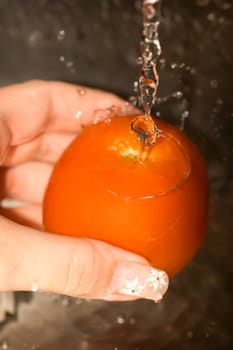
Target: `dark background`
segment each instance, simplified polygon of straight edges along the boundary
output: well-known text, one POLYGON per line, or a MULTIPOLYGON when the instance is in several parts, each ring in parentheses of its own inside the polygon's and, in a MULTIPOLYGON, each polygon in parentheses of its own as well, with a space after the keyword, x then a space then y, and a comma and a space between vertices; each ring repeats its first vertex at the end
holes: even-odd
MULTIPOLYGON (((210 209, 208 233, 203 247, 190 266, 172 280, 169 293, 161 305, 156 305, 143 301, 132 303, 112 304, 67 300, 65 309, 63 299, 55 304, 53 296, 33 296, 28 304, 18 293, 19 313, 18 320, 6 323, 0 333, 0 342, 9 341, 9 349, 55 349, 147 350, 162 349, 231 349, 232 343, 233 290, 232 286, 233 266, 232 258, 233 226, 231 217, 233 212, 232 198, 233 108, 233 62, 232 47, 233 19, 233 2, 224 0, 162 0, 162 17, 160 36, 163 53, 159 63, 160 71, 159 103, 155 106, 155 112, 161 117, 180 127, 185 114, 185 132, 197 143, 207 161, 210 180, 210 209), (176 91, 184 93, 182 98, 175 98, 176 91), (54 310, 59 310, 60 324, 54 310)), ((139 54, 139 43, 141 36, 141 22, 140 1, 106 0, 89 1, 79 0, 63 0, 59 1, 45 0, 0 0, 0 86, 30 79, 62 80, 110 90, 127 98, 133 94, 133 83, 139 70, 136 60, 139 54)))

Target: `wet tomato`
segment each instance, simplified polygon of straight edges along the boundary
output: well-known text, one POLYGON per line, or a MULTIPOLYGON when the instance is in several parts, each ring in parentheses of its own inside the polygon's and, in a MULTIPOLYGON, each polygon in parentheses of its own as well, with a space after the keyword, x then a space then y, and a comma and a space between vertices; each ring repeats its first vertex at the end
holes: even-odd
POLYGON ((206 226, 208 207, 208 181, 206 168, 204 162, 195 145, 182 133, 170 125, 160 120, 155 121, 160 133, 154 146, 145 154, 137 137, 130 127, 132 117, 115 117, 110 120, 86 127, 67 149, 56 165, 48 185, 44 200, 44 228, 48 231, 61 234, 76 236, 85 236, 105 241, 117 246, 139 254, 148 259, 153 266, 163 269, 171 276, 183 268, 194 256, 201 244, 206 226))

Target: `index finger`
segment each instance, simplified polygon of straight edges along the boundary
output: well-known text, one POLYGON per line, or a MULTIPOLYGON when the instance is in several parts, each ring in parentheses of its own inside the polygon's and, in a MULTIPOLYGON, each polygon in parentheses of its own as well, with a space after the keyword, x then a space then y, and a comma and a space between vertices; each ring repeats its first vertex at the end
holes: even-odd
POLYGON ((13 146, 25 143, 44 132, 78 132, 82 126, 91 123, 96 118, 106 117, 106 113, 101 114, 101 110, 105 110, 110 108, 123 110, 129 108, 127 103, 113 94, 98 90, 60 82, 32 81, 28 82, 0 88, 0 121, 5 122, 11 133, 11 140, 10 145, 13 146))

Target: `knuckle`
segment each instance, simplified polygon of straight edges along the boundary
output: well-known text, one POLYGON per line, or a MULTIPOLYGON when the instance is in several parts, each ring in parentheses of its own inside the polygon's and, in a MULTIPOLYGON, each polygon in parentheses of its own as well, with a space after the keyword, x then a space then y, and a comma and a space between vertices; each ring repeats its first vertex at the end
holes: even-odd
POLYGON ((80 243, 75 247, 74 251, 70 254, 65 274, 64 285, 64 290, 65 294, 78 297, 90 297, 95 295, 98 288, 98 281, 99 275, 97 272, 96 266, 98 265, 96 257, 96 248, 91 242, 85 241, 80 243))
POLYGON ((4 186, 7 190, 7 191, 12 198, 17 198, 19 195, 23 186, 23 182, 24 180, 23 178, 16 167, 14 167, 12 168, 6 169, 5 174, 5 182, 4 186))

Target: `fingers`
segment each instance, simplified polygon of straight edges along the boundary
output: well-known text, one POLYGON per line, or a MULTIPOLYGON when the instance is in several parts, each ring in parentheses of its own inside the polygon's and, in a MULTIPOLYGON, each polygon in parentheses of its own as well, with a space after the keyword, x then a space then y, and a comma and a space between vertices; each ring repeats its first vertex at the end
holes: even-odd
POLYGON ((8 197, 32 203, 38 204, 42 203, 43 198, 45 190, 53 168, 51 165, 45 163, 37 162, 27 162, 22 164, 8 168, 0 168, 0 198, 8 197))
POLYGON ((83 87, 67 84, 60 82, 50 83, 50 114, 49 123, 47 126, 47 130, 58 131, 65 130, 69 132, 74 130, 79 132, 82 126, 105 119, 111 115, 132 113, 133 107, 123 100, 111 93, 108 93, 100 90, 83 87))
POLYGON ((9 129, 5 123, 0 119, 0 165, 4 160, 6 156, 11 140, 11 133, 9 129))
POLYGON ((18 164, 30 160, 28 159, 43 161, 41 162, 55 163, 59 158, 64 151, 76 136, 77 135, 72 133, 68 134, 60 133, 62 134, 54 133, 46 133, 39 136, 28 142, 18 146, 14 146, 10 147, 8 152, 2 164, 4 166, 9 166, 18 164))
POLYGON ((32 228, 38 229, 42 229, 42 207, 38 205, 29 205, 22 207, 4 208, 0 208, 0 215, 5 217, 18 223, 32 228))
MULTIPOLYGON (((103 109, 109 108, 114 105, 122 109, 128 108, 123 100, 112 94, 97 90, 58 82, 33 81, 6 87, 0 89, 0 119, 5 122, 11 133, 11 145, 19 145, 28 141, 44 132, 50 131, 57 132, 76 132, 80 131, 81 126, 91 123, 96 118, 106 118, 106 114, 100 112, 96 117, 96 112, 103 109)), ((0 139, 2 136, 1 127, 0 129, 0 139)))
POLYGON ((0 278, 1 282, 0 287, 1 291, 16 290, 27 290, 53 292, 77 297, 98 298, 109 300, 128 300, 142 298, 147 298, 158 302, 167 290, 168 284, 168 277, 164 272, 151 268, 144 259, 136 255, 122 250, 102 242, 83 238, 71 238, 44 233, 30 229, 2 219, 0 223, 1 227, 0 242, 0 257, 1 261, 0 278))

